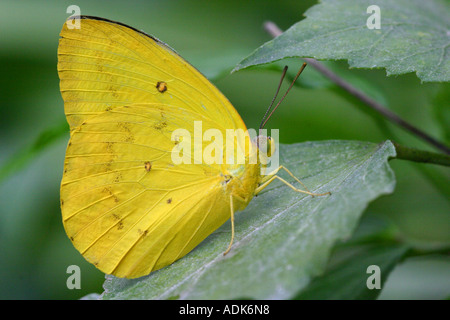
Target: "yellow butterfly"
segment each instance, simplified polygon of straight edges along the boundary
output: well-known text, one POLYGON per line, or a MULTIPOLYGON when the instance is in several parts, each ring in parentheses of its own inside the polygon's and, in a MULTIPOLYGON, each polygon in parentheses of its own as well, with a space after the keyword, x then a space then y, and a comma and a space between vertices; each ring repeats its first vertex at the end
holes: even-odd
MULTIPOLYGON (((234 236, 234 213, 245 208, 251 199, 275 179, 281 180, 294 190, 312 195, 324 195, 298 189, 275 174, 283 168, 299 182, 288 170, 281 166, 266 175, 261 174, 262 162, 249 163, 248 159, 264 142, 272 152, 275 147, 272 139, 260 136, 247 147, 248 136, 237 137, 233 142, 237 152, 244 156, 246 162, 242 164, 173 163, 172 156, 178 144, 182 144, 182 137, 173 136, 177 129, 182 128, 191 133, 195 131, 195 121, 202 121, 201 134, 211 129, 224 133, 226 129, 247 129, 241 117, 220 91, 199 72, 164 43, 141 31, 117 22, 95 17, 77 16, 69 19, 79 19, 79 29, 64 23, 58 49, 58 71, 67 120, 70 126, 70 139, 66 152, 64 170, 60 191, 63 223, 68 237, 85 258, 103 272, 119 277, 136 278, 166 266, 187 254, 210 234, 231 217, 232 229, 231 241, 225 254, 231 247, 234 236)), ((193 145, 191 150, 184 150, 189 159, 193 159, 196 148, 206 148, 211 142, 205 140, 193 145)))

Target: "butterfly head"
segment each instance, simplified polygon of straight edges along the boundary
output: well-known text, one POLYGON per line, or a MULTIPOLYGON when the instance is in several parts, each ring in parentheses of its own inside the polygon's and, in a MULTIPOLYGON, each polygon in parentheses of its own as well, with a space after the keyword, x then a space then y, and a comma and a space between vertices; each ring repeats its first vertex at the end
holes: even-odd
POLYGON ((269 136, 260 135, 256 137, 252 141, 256 148, 258 152, 260 162, 264 165, 268 164, 270 162, 270 158, 275 152, 276 148, 276 144, 274 140, 274 139, 269 136))

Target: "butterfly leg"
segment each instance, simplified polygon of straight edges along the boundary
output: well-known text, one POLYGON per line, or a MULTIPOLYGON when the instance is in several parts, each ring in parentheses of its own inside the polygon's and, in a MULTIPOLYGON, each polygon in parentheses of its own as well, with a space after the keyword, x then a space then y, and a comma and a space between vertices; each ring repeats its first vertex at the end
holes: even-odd
POLYGON ((223 254, 224 255, 226 255, 231 249, 234 239, 235 232, 234 223, 234 215, 235 211, 234 210, 234 206, 233 197, 236 197, 236 200, 244 202, 244 203, 248 203, 249 201, 249 199, 240 197, 241 196, 234 195, 234 196, 230 194, 230 205, 231 219, 230 217, 231 225, 231 239, 227 249, 223 254))
POLYGON ((231 219, 230 217, 231 223, 231 240, 227 249, 223 254, 224 255, 226 255, 231 249, 234 239, 234 208, 233 201, 233 197, 230 193, 230 201, 231 219))
POLYGON ((257 188, 256 188, 255 192, 256 196, 258 194, 264 189, 272 182, 276 179, 278 179, 284 183, 292 189, 297 192, 304 193, 313 196, 321 196, 328 195, 332 194, 330 192, 322 193, 313 193, 297 178, 286 168, 283 166, 279 167, 264 178, 263 177, 262 184, 257 188), (307 191, 298 189, 293 186, 288 182, 282 178, 276 175, 279 171, 281 169, 285 170, 291 177, 292 177, 303 186, 306 190, 307 191))
MULTIPOLYGON (((306 186, 305 184, 304 184, 296 177, 286 168, 284 166, 280 166, 280 169, 283 169, 292 177, 303 186, 306 190, 306 191, 311 192, 306 186)), ((330 194, 329 191, 328 193, 324 193, 326 194, 330 194)), ((323 194, 318 194, 321 195, 323 194)))

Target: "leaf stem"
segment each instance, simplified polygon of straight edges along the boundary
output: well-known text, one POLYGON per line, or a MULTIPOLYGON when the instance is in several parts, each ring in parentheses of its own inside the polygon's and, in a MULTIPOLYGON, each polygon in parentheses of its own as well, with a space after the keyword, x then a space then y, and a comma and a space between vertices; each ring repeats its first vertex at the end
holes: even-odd
MULTIPOLYGON (((422 139, 447 154, 450 154, 450 148, 441 142, 432 137, 406 121, 399 116, 376 101, 369 97, 337 75, 315 59, 309 58, 304 58, 305 61, 337 85, 351 94, 361 101, 367 106, 379 113, 392 122, 395 123, 412 134, 422 139)), ((267 32, 274 37, 280 36, 283 32, 275 23, 269 21, 264 24, 264 27, 267 32)))
POLYGON ((437 164, 445 166, 450 166, 450 156, 444 154, 420 150, 404 146, 399 144, 395 142, 392 142, 395 147, 397 155, 395 158, 404 160, 408 160, 416 162, 428 163, 437 164))

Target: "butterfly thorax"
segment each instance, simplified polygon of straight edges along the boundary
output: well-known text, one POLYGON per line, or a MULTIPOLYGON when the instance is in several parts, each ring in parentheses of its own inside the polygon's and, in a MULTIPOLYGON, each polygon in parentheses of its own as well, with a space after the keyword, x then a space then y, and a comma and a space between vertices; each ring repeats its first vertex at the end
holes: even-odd
POLYGON ((236 211, 244 209, 253 197, 255 189, 257 188, 260 178, 260 164, 250 164, 235 165, 228 165, 224 175, 222 173, 223 183, 227 193, 233 196, 236 211))
POLYGON ((270 158, 271 151, 273 151, 275 147, 270 137, 259 136, 252 141, 251 146, 246 152, 244 164, 230 164, 224 166, 223 183, 228 193, 232 195, 237 205, 237 210, 241 210, 244 209, 254 196, 256 189, 260 183, 262 178, 261 172, 264 171, 268 155, 270 158), (265 142, 265 146, 261 146, 261 142, 265 142))

